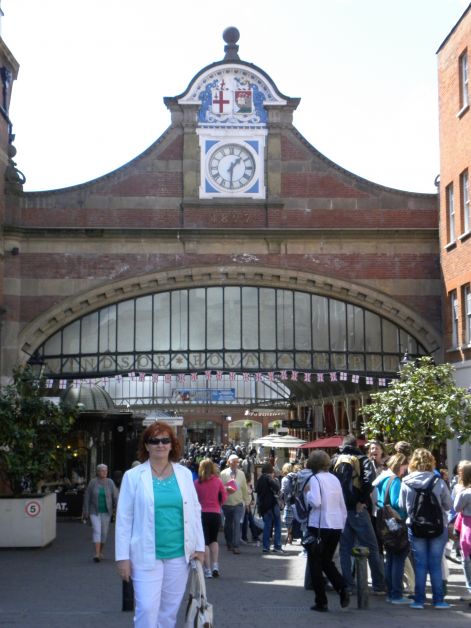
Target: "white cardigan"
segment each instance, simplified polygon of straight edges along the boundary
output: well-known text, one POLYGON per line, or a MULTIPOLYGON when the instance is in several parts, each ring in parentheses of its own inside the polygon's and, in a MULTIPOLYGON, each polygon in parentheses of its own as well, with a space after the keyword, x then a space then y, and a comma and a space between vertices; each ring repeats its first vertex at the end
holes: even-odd
MULTIPOLYGON (((151 569, 155 563, 156 548, 155 543, 154 498, 151 464, 148 461, 131 469, 125 473, 121 484, 117 510, 115 541, 115 561, 130 559, 133 566, 142 569, 151 569)), ((184 533, 184 545, 186 561, 190 561, 190 556, 196 551, 204 552, 205 546, 201 520, 201 509, 190 470, 176 463, 172 463, 173 468, 183 501, 184 533)))

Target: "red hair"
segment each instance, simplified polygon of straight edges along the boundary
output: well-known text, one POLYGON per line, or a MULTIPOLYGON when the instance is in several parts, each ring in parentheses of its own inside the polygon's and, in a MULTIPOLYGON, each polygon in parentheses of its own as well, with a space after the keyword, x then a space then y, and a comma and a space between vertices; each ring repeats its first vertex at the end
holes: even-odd
POLYGON ((171 440, 171 447, 169 455, 169 461, 176 462, 180 460, 181 452, 181 448, 173 429, 169 424, 163 421, 156 421, 147 427, 141 435, 138 447, 138 458, 141 463, 146 461, 149 457, 149 455, 145 445, 150 438, 161 435, 165 436, 166 434, 171 440))

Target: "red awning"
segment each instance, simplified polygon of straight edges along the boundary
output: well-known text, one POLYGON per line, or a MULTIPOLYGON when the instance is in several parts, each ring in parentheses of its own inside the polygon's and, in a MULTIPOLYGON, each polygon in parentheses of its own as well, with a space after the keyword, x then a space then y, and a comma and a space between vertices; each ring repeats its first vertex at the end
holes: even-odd
MULTIPOLYGON (((339 435, 334 435, 336 436, 327 437, 314 440, 306 443, 299 448, 311 449, 312 448, 337 448, 341 446, 343 441, 343 436, 339 435)), ((357 439, 358 446, 363 446, 366 441, 361 438, 357 439)))

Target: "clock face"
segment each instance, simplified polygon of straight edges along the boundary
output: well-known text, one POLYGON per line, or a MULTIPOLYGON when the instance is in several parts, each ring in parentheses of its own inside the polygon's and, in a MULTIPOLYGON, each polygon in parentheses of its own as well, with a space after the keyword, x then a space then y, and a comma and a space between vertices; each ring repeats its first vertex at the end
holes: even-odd
POLYGON ((208 162, 208 174, 212 181, 220 188, 228 190, 240 190, 249 184, 254 177, 255 173, 255 162, 251 152, 240 144, 231 143, 219 146, 211 155, 208 162))

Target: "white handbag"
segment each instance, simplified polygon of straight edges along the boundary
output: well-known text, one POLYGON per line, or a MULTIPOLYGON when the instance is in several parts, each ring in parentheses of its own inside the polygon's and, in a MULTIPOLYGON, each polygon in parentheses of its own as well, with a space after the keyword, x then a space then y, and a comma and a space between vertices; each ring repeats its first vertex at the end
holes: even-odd
POLYGON ((205 579, 202 566, 199 560, 190 560, 190 577, 189 598, 186 610, 184 628, 214 628, 213 611, 213 606, 207 602, 205 579))

